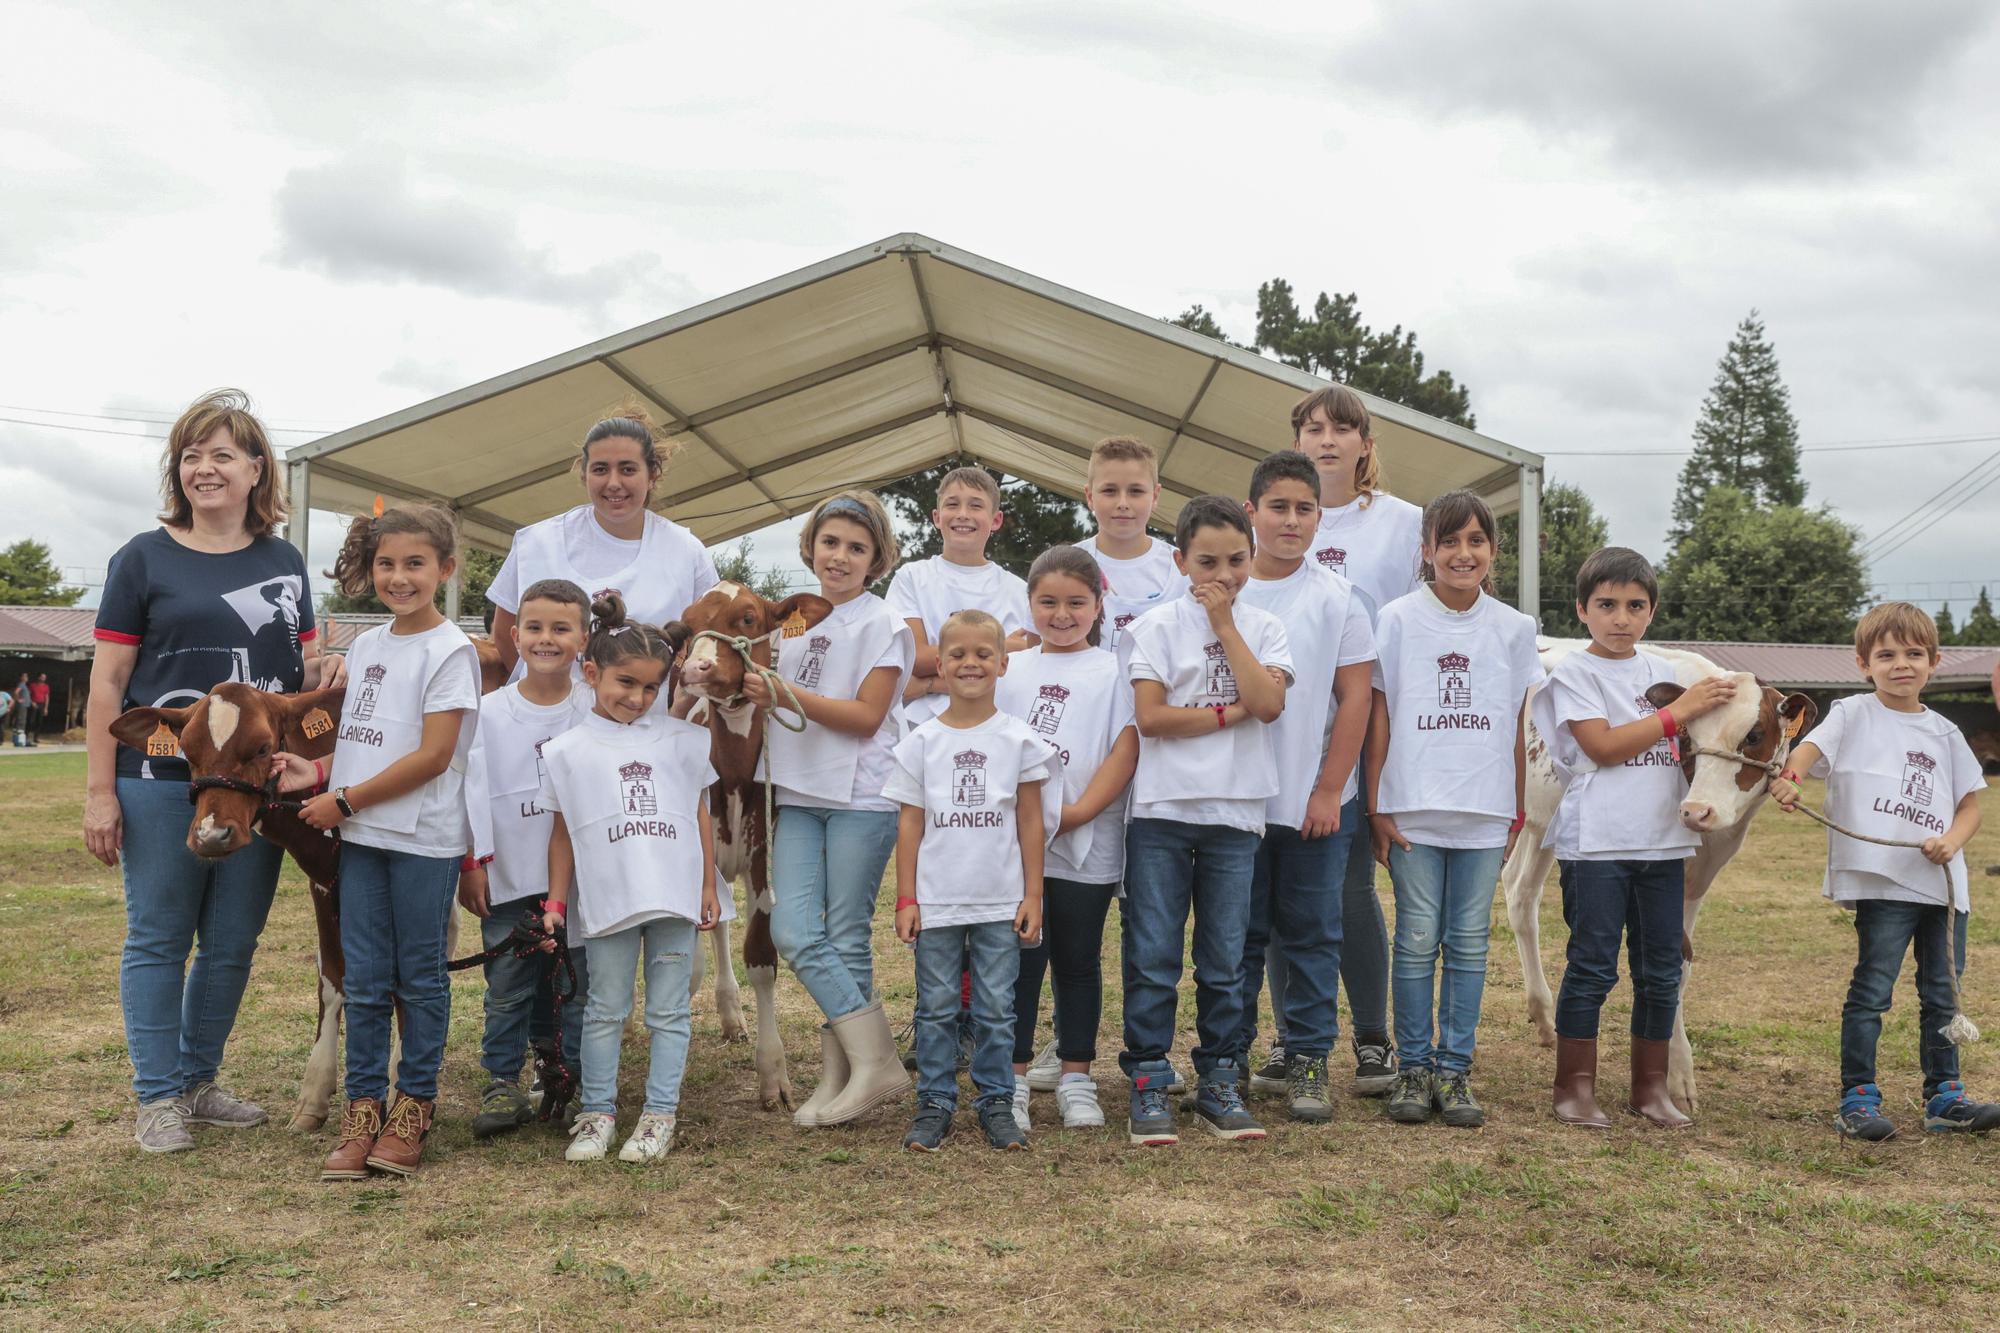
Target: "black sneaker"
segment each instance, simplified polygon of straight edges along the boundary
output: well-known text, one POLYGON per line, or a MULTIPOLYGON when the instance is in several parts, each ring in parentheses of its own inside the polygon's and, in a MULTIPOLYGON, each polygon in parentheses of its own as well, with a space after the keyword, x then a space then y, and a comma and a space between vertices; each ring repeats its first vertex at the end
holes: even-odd
POLYGON ((928 1101, 921 1104, 903 1140, 904 1149, 920 1152, 935 1152, 940 1150, 953 1129, 954 1107, 942 1102, 928 1101))
POLYGON ((997 1150, 1018 1151, 1027 1150, 1028 1138, 1015 1118, 1011 1099, 992 1099, 978 1108, 978 1116, 990 1147, 997 1150))
POLYGON ((1431 1117, 1435 1101, 1435 1083, 1432 1071, 1426 1068, 1411 1068, 1405 1067, 1395 1074, 1386 1109, 1389 1118, 1399 1123, 1414 1124, 1426 1123, 1431 1117))
POLYGON ((1836 1126, 1841 1136, 1869 1142, 1884 1141, 1894 1136, 1897 1127, 1881 1112, 1882 1098, 1878 1086, 1872 1083, 1857 1085, 1843 1093, 1836 1119, 1836 1126))
POLYGON ((1353 1041, 1356 1063, 1353 1088, 1356 1095, 1372 1097, 1388 1093, 1395 1083, 1397 1066, 1393 1048, 1384 1036, 1378 1038, 1374 1033, 1364 1039, 1357 1035, 1353 1041))
POLYGON ((1975 1102, 1966 1093, 1961 1081, 1951 1080, 1942 1084, 1926 1101, 1924 1126, 1927 1131, 1984 1133, 2000 1127, 2000 1104, 1975 1102))
POLYGON ((1325 1123, 1332 1119, 1333 1109, 1327 1084, 1328 1074, 1326 1056, 1302 1058, 1291 1060, 1287 1075, 1288 1109, 1292 1119, 1309 1123, 1325 1123))
POLYGON ((1484 1125, 1484 1112, 1469 1089, 1468 1074, 1464 1072, 1444 1072, 1434 1076, 1435 1100, 1443 1121, 1449 1126, 1463 1128, 1478 1128, 1484 1125))
POLYGON ((535 1115, 535 1108, 515 1083, 490 1082, 482 1094, 480 1109, 471 1122, 471 1130, 475 1138, 483 1139, 511 1130, 528 1123, 535 1115))
POLYGON ((1207 1078, 1201 1081, 1195 1095, 1187 1101, 1187 1107, 1210 1133, 1227 1140, 1261 1140, 1267 1137, 1266 1131, 1250 1114, 1244 1104, 1236 1069, 1231 1062, 1220 1062, 1207 1078))
POLYGON ((1289 1089, 1288 1073, 1289 1067, 1285 1049, 1281 1046, 1273 1046, 1265 1063, 1251 1074, 1249 1082, 1250 1092, 1269 1095, 1286 1093, 1289 1089))

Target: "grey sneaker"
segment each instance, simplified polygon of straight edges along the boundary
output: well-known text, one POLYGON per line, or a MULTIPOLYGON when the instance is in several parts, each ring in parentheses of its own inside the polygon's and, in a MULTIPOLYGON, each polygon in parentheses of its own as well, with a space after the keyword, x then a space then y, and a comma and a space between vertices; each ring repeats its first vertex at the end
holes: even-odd
POLYGON ((196 1144, 186 1125, 186 1112, 180 1098, 168 1098, 140 1105, 135 1138, 142 1150, 151 1153, 166 1153, 192 1149, 196 1144))
POLYGON ((1128 1124, 1129 1143, 1142 1146, 1171 1146, 1179 1142, 1173 1113, 1168 1100, 1170 1094, 1168 1086, 1173 1077, 1171 1070, 1149 1070, 1133 1077, 1128 1124))
POLYGON ((1463 1072, 1439 1073, 1434 1079, 1436 1103, 1445 1125, 1462 1128, 1478 1128, 1484 1125, 1484 1111, 1469 1089, 1468 1074, 1463 1072))
POLYGON ((1248 1112, 1241 1095, 1241 1088, 1233 1062, 1219 1062, 1208 1078, 1201 1082, 1195 1095, 1184 1105, 1209 1132, 1225 1140, 1252 1141, 1266 1139, 1266 1131, 1248 1112))
POLYGON ((1396 1073, 1386 1109, 1389 1118, 1400 1123, 1419 1124, 1427 1122, 1431 1117, 1435 1100, 1435 1082, 1432 1071, 1427 1068, 1404 1067, 1396 1073))
POLYGON ((1365 1040, 1357 1036, 1353 1041, 1356 1063, 1356 1068, 1353 1087, 1356 1094, 1362 1096, 1379 1096, 1390 1091, 1395 1082, 1397 1065, 1393 1047, 1384 1039, 1379 1039, 1372 1036, 1365 1040))
POLYGON ((529 1123, 536 1111, 528 1096, 523 1094, 516 1084, 496 1081, 488 1084, 482 1094, 479 1112, 472 1118, 471 1129, 474 1137, 484 1139, 529 1123))
POLYGON ((199 1084, 180 1099, 184 1118, 187 1122, 233 1128, 249 1128, 266 1124, 268 1114, 259 1106, 241 1100, 211 1081, 199 1084))
POLYGON ((1327 1085, 1328 1073, 1326 1056, 1301 1058, 1292 1061, 1288 1069, 1287 1088, 1289 1099, 1289 1113, 1292 1119, 1310 1123, 1324 1123, 1332 1119, 1333 1109, 1327 1085))
POLYGON ((1251 1092, 1261 1094, 1281 1094, 1289 1091, 1288 1062, 1283 1046, 1273 1046, 1265 1063, 1251 1074, 1249 1085, 1251 1092))
POLYGON ((1015 1116, 1011 1100, 994 1099, 978 1106, 978 1117, 990 1147, 997 1150, 1019 1151, 1028 1149, 1028 1136, 1015 1116))

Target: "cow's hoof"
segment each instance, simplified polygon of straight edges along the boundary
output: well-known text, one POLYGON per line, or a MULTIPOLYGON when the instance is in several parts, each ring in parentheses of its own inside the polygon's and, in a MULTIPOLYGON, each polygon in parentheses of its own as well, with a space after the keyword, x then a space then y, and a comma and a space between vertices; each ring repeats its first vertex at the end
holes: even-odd
POLYGON ((747 1041, 750 1036, 749 1029, 739 1015, 733 1022, 725 1017, 719 1023, 720 1040, 728 1045, 747 1041))
POLYGON ((782 1109, 791 1110, 795 1105, 792 1089, 788 1078, 782 1078, 775 1087, 768 1087, 761 1090, 762 1109, 769 1111, 782 1109))
POLYGON ((328 1118, 325 1113, 316 1113, 300 1110, 294 1114, 288 1125, 288 1129, 294 1132, 309 1134, 315 1133, 323 1128, 328 1118))

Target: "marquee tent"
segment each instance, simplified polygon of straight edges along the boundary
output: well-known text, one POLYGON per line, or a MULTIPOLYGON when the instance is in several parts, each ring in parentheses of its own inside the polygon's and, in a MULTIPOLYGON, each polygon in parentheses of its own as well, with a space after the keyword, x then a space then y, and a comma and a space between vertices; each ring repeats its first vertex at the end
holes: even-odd
MULTIPOLYGON (((663 511, 714 544, 803 512, 832 491, 895 480, 958 454, 1072 496, 1080 496, 1090 446, 1105 435, 1146 439, 1162 458, 1161 518, 1169 524, 1185 500, 1208 492, 1242 495, 1255 460, 1290 442, 1289 407, 1323 379, 913 233, 903 233, 290 450, 286 460, 296 514, 291 539, 304 549, 308 508, 365 513, 376 497, 440 501, 456 511, 467 543, 504 552, 515 530, 580 502, 570 470, 580 436, 611 404, 638 397, 683 447, 656 496, 663 511)), ((1522 519, 1521 605, 1537 604, 1540 456, 1390 402, 1369 398, 1388 486, 1417 504, 1453 487, 1471 487, 1522 519)))

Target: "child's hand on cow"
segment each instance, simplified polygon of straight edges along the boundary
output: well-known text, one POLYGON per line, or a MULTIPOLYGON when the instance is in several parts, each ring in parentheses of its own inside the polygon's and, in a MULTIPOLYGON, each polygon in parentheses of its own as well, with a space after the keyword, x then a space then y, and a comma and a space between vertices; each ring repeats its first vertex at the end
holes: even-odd
POLYGON ((1392 844, 1406 852, 1411 851, 1411 845, 1402 835, 1392 815, 1377 814, 1370 817, 1371 831, 1375 860, 1386 868, 1389 866, 1389 849, 1392 844))
POLYGON ((323 780, 318 762, 280 750, 272 755, 271 776, 278 778, 278 791, 283 792, 293 792, 312 789, 321 785, 323 780))
POLYGON ((488 871, 482 866, 460 872, 457 894, 458 901, 465 909, 481 919, 490 918, 488 871))
POLYGON ((1773 779, 1770 786, 1770 795, 1779 808, 1788 813, 1796 812, 1802 791, 1798 784, 1781 776, 1773 779))
POLYGON ((920 910, 915 900, 901 901, 896 909, 895 926, 898 939, 906 945, 914 944, 921 927, 920 910))
POLYGON ((741 692, 744 698, 754 706, 761 709, 768 709, 774 704, 774 695, 768 679, 760 673, 752 671, 746 671, 743 678, 741 692))
POLYGON ((1729 677, 1717 675, 1704 678, 1686 689, 1669 707, 1677 722, 1685 723, 1712 711, 1730 700, 1736 691, 1736 682, 1729 677))
POLYGON ((344 818, 333 792, 323 792, 305 802, 299 813, 301 820, 316 830, 325 831, 337 828, 344 818))

